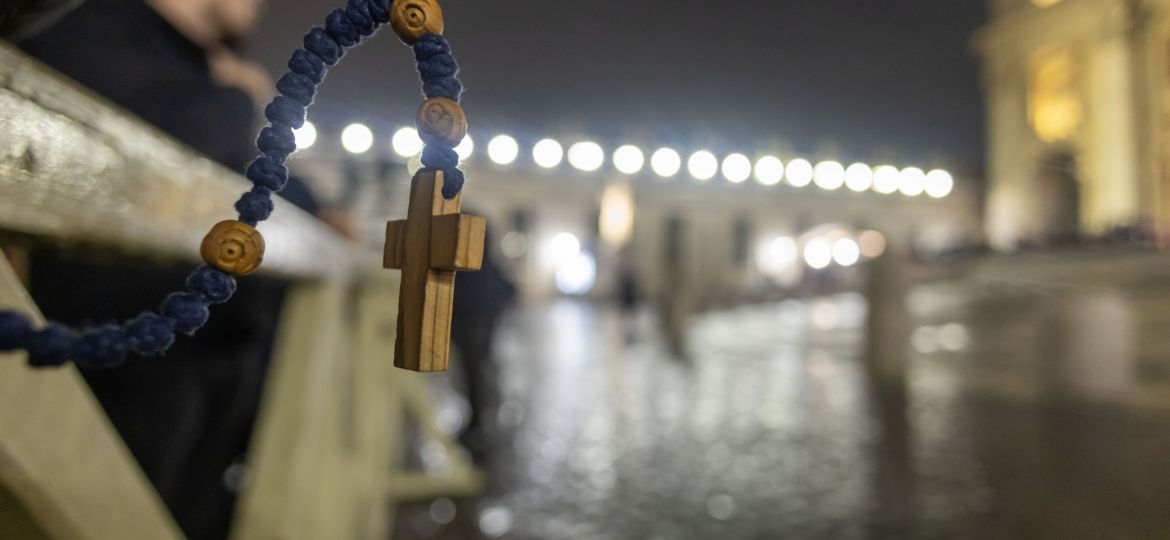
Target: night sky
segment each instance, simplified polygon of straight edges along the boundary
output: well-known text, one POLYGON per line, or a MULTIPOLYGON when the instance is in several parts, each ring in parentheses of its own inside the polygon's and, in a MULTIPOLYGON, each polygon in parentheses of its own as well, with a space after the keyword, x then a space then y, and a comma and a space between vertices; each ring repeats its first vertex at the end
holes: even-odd
MULTIPOLYGON (((570 141, 588 137, 610 146, 630 142, 650 148, 666 144, 687 152, 704 147, 720 152, 792 151, 847 160, 886 159, 969 169, 983 158, 982 108, 977 61, 969 47, 970 35, 987 17, 981 0, 596 0, 588 3, 559 0, 443 0, 448 37, 461 64, 467 91, 464 103, 481 146, 487 135, 506 131, 526 143, 548 135, 570 141)), ((421 96, 410 53, 388 28, 373 41, 353 50, 327 81, 310 116, 327 135, 355 119, 369 123, 384 141, 393 129, 409 123, 421 96)), ((316 0, 273 1, 248 51, 275 71, 280 68, 305 29, 323 19, 333 3, 316 0)))

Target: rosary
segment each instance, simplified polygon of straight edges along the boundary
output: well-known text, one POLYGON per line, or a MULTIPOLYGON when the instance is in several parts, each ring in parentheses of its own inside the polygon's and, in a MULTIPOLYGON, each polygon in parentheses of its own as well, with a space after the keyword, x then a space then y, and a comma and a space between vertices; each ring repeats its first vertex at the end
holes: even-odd
POLYGON ((36 367, 62 366, 70 361, 83 366, 107 367, 121 364, 131 352, 146 357, 163 355, 173 344, 177 333, 192 335, 209 321, 211 305, 229 302, 237 287, 236 278, 255 272, 261 265, 266 244, 256 226, 272 214, 272 195, 282 190, 288 182, 287 158, 296 148, 293 129, 303 126, 307 111, 330 66, 337 64, 346 52, 388 22, 401 40, 413 49, 426 99, 415 116, 418 133, 426 145, 421 157, 424 167, 412 178, 407 219, 388 223, 383 266, 402 271, 394 365, 404 369, 427 372, 447 369, 455 272, 478 270, 482 263, 486 220, 460 213, 464 177, 455 148, 467 133, 468 122, 459 102, 463 89, 451 48, 443 36, 442 10, 435 0, 348 0, 346 6, 330 12, 323 27, 313 27, 287 63, 289 70, 275 83, 279 94, 263 110, 269 124, 261 130, 256 143, 259 154, 244 173, 254 186, 234 204, 239 218, 214 225, 199 247, 203 263, 187 277, 184 289, 168 295, 157 312, 145 312, 126 322, 78 330, 52 322, 37 330, 23 313, 0 309, 0 351, 27 350, 29 364, 36 367))

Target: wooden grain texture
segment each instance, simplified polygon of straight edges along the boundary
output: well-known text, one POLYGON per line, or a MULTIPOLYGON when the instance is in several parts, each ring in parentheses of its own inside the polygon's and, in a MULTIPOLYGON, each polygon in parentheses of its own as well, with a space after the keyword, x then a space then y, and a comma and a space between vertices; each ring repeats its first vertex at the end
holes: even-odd
POLYGON ((431 269, 450 271, 476 271, 481 269, 483 258, 484 243, 486 232, 486 220, 481 217, 463 214, 437 216, 433 219, 431 236, 432 246, 430 263, 431 269))
POLYGON ((384 268, 401 270, 405 264, 406 220, 395 220, 387 223, 386 240, 383 263, 384 268))
POLYGON ((333 420, 330 394, 335 385, 333 360, 343 361, 348 357, 340 355, 343 289, 340 283, 308 282, 293 289, 286 299, 277 343, 250 454, 253 468, 253 479, 242 499, 233 534, 234 538, 285 539, 311 538, 311 526, 318 513, 311 511, 315 491, 320 490, 321 470, 330 460, 321 445, 328 436, 327 428, 333 420))
MULTIPOLYGON (((0 354, 0 483, 50 539, 176 539, 182 536, 161 502, 73 366, 58 369, 36 370, 28 367, 23 354, 0 354)), ((23 310, 40 320, 39 314, 4 258, 0 256, 0 308, 23 310)))
POLYGON ((462 142, 468 131, 468 122, 466 114, 457 101, 443 97, 437 97, 426 100, 422 103, 416 115, 416 128, 421 139, 428 145, 433 144, 455 147, 462 142))
POLYGON ((437 0, 392 0, 389 17, 391 26, 400 39, 408 45, 413 45, 419 38, 428 33, 443 34, 444 24, 442 10, 437 0))
POLYGON ((256 271, 262 265, 265 248, 264 238, 254 227, 236 220, 224 220, 213 226, 201 244, 200 251, 204 262, 211 266, 236 277, 246 276, 256 271))
MULTIPOLYGON (((208 229, 218 221, 236 217, 232 207, 241 193, 253 187, 246 179, 202 156, 149 125, 0 41, 0 184, 0 230, 34 236, 40 240, 98 247, 162 259, 200 262, 199 247, 208 229)), ((357 265, 368 263, 326 226, 277 196, 273 216, 259 227, 267 242, 262 273, 304 278, 343 274, 357 265)))
POLYGON ((269 384, 266 390, 250 454, 250 484, 241 497, 231 538, 243 540, 257 539, 310 540, 322 538, 387 539, 394 510, 387 481, 394 463, 401 459, 401 424, 394 424, 401 397, 395 386, 393 370, 384 353, 392 345, 393 303, 399 286, 397 279, 384 275, 349 285, 342 283, 301 283, 295 288, 287 302, 269 384))
POLYGON ((435 258, 455 264, 457 260, 467 261, 469 268, 477 249, 482 261, 482 234, 479 235, 478 246, 470 246, 475 240, 475 230, 483 226, 474 219, 460 220, 461 193, 449 200, 442 196, 443 175, 442 171, 424 171, 416 175, 411 184, 408 215, 404 225, 389 224, 385 260, 399 263, 402 270, 402 286, 399 297, 399 312, 395 350, 395 366, 414 371, 427 372, 447 370, 455 274, 454 270, 434 268, 432 262, 435 258))

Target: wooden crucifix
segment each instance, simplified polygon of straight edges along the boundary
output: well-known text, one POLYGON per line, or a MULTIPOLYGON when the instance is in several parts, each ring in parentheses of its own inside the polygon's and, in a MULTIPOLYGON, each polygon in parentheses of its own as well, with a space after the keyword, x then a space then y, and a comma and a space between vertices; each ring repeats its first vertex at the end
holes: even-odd
POLYGON ((456 271, 478 271, 482 265, 486 222, 483 218, 460 213, 462 193, 446 200, 442 194, 444 176, 442 171, 423 171, 412 179, 407 219, 388 222, 384 259, 384 268, 402 270, 395 352, 395 367, 422 372, 442 371, 447 370, 455 276, 456 271))

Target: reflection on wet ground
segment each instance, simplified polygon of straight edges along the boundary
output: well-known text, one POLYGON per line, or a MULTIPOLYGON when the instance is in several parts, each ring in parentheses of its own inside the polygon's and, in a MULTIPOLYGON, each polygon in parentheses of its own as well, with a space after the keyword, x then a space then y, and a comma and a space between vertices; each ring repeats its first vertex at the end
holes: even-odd
MULTIPOLYGON (((1027 293, 968 283, 918 288, 909 301, 915 328, 906 389, 872 390, 862 363, 865 303, 857 294, 742 308, 698 317, 691 331, 691 359, 671 359, 648 314, 628 319, 611 309, 568 300, 516 313, 504 325, 499 346, 503 399, 499 412, 500 430, 489 463, 492 484, 488 495, 472 501, 446 501, 405 508, 399 517, 399 538, 469 538, 473 537, 602 539, 811 538, 1146 538, 1170 535, 1170 407, 1161 405, 1168 393, 1158 383, 1166 365, 1142 339, 1162 338, 1168 311, 1139 296, 1086 288, 1088 306, 1042 304, 1049 293, 1033 285, 1027 293), (1071 359, 1040 361, 1053 346, 1071 359), (1096 363, 1079 357, 1098 354, 1096 363)), ((1146 291, 1170 299, 1170 288, 1146 291)))

